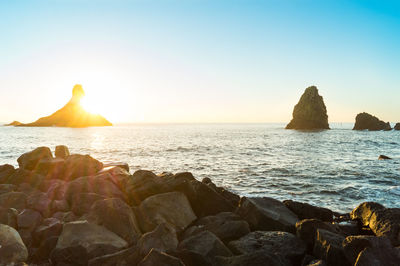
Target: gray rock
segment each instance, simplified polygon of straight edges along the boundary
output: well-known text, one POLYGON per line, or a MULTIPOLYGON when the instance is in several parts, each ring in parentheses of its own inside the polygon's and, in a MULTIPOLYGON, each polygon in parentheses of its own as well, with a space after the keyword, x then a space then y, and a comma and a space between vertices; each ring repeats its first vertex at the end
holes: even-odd
POLYGON ((60 158, 64 159, 68 157, 70 154, 68 147, 64 145, 59 145, 55 147, 55 156, 56 158, 60 158))
POLYGON ((57 243, 58 239, 58 236, 54 236, 46 239, 41 242, 37 250, 36 249, 32 256, 32 260, 36 263, 42 263, 48 261, 51 253, 55 247, 57 243))
POLYGON ((352 211, 350 215, 352 219, 358 220, 365 226, 369 226, 376 236, 384 236, 388 237, 394 246, 400 245, 400 208, 386 208, 379 204, 372 202, 366 202, 361 204, 352 211))
POLYGON ((0 224, 0 265, 6 265, 14 263, 18 263, 25 262, 28 257, 28 252, 20 236, 17 231, 13 228, 7 225, 0 224))
POLYGON ((140 253, 142 257, 146 256, 150 251, 153 247, 159 251, 164 252, 174 250, 177 248, 179 242, 178 241, 175 229, 171 226, 163 223, 158 225, 154 231, 146 233, 142 236, 138 242, 138 248, 140 253))
POLYGON ((343 250, 342 243, 345 238, 344 236, 330 232, 326 230, 321 229, 317 229, 317 234, 314 246, 313 253, 316 257, 325 261, 328 266, 333 265, 340 265, 345 266, 350 264, 345 255, 343 250))
POLYGON ((18 214, 17 218, 17 222, 18 228, 22 228, 27 230, 30 232, 34 231, 39 225, 42 221, 43 218, 39 212, 29 209, 24 209, 18 214))
POLYGON ((78 217, 71 211, 68 212, 60 212, 54 213, 52 217, 57 219, 65 223, 75 221, 80 217, 78 217))
POLYGON ((0 207, 6 208, 6 209, 10 208, 14 208, 18 210, 21 210, 26 208, 26 201, 27 197, 26 194, 25 194, 21 192, 9 192, 0 195, 0 207))
POLYGON ((18 158, 17 160, 20 168, 22 169, 31 170, 35 170, 38 163, 41 159, 47 159, 47 158, 51 159, 52 155, 51 150, 47 147, 39 147, 30 152, 25 153, 18 158))
POLYGON ((255 231, 237 240, 229 242, 228 246, 234 253, 239 255, 244 254, 252 253, 260 251, 266 252, 268 254, 277 254, 282 257, 288 260, 292 261, 292 263, 298 264, 302 259, 306 251, 306 247, 305 243, 294 235, 290 233, 286 232, 272 231, 255 231))
POLYGON ((255 251, 257 252, 248 253, 236 256, 226 257, 216 257, 217 265, 224 266, 244 266, 242 265, 251 266, 290 266, 293 264, 281 257, 275 254, 270 254, 264 251, 255 251))
POLYGON ((36 229, 33 233, 33 238, 36 243, 40 243, 48 238, 57 237, 61 234, 63 227, 63 225, 58 219, 54 218, 49 218, 44 220, 42 224, 38 227, 36 229))
POLYGON ((140 238, 141 234, 135 215, 129 205, 128 206, 125 202, 118 198, 110 198, 112 199, 98 200, 92 205, 87 217, 89 221, 105 227, 109 230, 115 233, 125 240, 130 244, 135 244, 138 239, 140 238))
POLYGON ((260 198, 249 198, 243 197, 240 202, 238 208, 236 212, 245 220, 248 222, 252 231, 256 230, 263 231, 278 231, 295 232, 295 223, 299 220, 297 216, 291 211, 281 202, 277 200, 270 198, 266 197, 260 198))
POLYGON ((7 225, 15 229, 19 228, 17 226, 17 218, 18 212, 16 209, 12 208, 6 208, 0 207, 0 224, 2 224, 7 225))
POLYGON ((291 211, 297 215, 300 220, 307 219, 318 219, 322 221, 331 222, 332 222, 333 218, 333 212, 330 210, 326 208, 319 207, 311 205, 307 203, 298 202, 290 200, 286 200, 282 202, 291 210, 291 211))
POLYGON ((99 266, 97 265, 106 266, 121 266, 136 265, 139 263, 141 258, 139 254, 138 247, 134 246, 127 249, 122 250, 118 252, 101 256, 89 260, 88 266, 99 266))
POLYGON ((185 266, 180 259, 176 258, 158 250, 154 249, 152 249, 149 253, 138 265, 139 266, 185 266))
POLYGON ((188 200, 184 194, 179 192, 171 192, 169 193, 158 194, 148 198, 141 203, 138 209, 139 221, 142 231, 147 232, 152 231, 158 224, 167 223, 172 225, 179 231, 183 230, 197 218, 192 209, 188 200))
POLYGON ((215 262, 215 257, 218 256, 224 256, 222 257, 232 256, 232 252, 225 246, 221 240, 217 238, 214 234, 208 231, 204 231, 200 233, 186 239, 179 243, 178 250, 187 250, 194 253, 198 254, 210 262, 215 262))
POLYGON ((88 257, 87 250, 84 246, 77 244, 60 249, 55 248, 51 251, 50 256, 50 260, 51 258, 52 265, 62 266, 67 265, 65 266, 70 266, 74 265, 79 266, 86 266, 88 263, 89 258, 88 257))
MULTIPOLYGON (((80 193, 82 194, 77 194, 72 197, 70 202, 71 210, 75 215, 79 216, 84 215, 84 214, 89 212, 94 204, 98 201, 104 200, 104 196, 100 195, 96 193, 80 193)), ((105 216, 108 213, 104 213, 105 216)))

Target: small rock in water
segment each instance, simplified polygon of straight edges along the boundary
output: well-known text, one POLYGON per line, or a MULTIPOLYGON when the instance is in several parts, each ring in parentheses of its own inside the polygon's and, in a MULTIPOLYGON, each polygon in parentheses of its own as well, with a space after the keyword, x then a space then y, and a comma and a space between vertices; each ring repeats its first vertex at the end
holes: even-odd
POLYGON ((389 157, 384 155, 380 155, 378 158, 378 160, 390 160, 393 159, 389 157))

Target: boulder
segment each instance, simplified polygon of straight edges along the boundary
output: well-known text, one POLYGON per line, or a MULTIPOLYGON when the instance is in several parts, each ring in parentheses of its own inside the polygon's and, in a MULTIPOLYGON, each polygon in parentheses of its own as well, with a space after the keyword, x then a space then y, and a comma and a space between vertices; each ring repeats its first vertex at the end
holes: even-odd
POLYGON ((120 198, 124 200, 126 199, 125 195, 121 191, 116 185, 109 180, 109 174, 101 174, 103 175, 88 177, 81 177, 74 180, 66 184, 67 187, 65 191, 65 198, 72 207, 72 202, 74 198, 83 193, 95 193, 100 195, 105 198, 120 198))
POLYGON ((26 261, 28 257, 28 252, 20 236, 17 231, 13 228, 7 225, 0 224, 0 265, 13 265, 13 263, 21 263, 26 261))
POLYGON ((12 208, 6 208, 0 207, 0 224, 2 224, 7 225, 16 229, 18 228, 17 225, 17 218, 18 212, 16 209, 12 208))
POLYGON ((141 256, 143 257, 147 255, 153 247, 159 251, 164 252, 174 250, 177 248, 179 242, 178 241, 175 229, 171 226, 163 223, 157 226, 155 230, 147 233, 142 236, 138 242, 138 248, 141 256))
POLYGON ((129 205, 128 206, 125 202, 118 198, 112 198, 110 199, 98 200, 92 205, 87 217, 89 221, 105 227, 109 230, 115 233, 125 240, 130 244, 135 244, 141 234, 135 215, 129 205))
POLYGON ((39 174, 35 171, 31 171, 24 169, 16 169, 13 173, 13 174, 9 176, 7 181, 5 181, 5 183, 17 185, 21 185, 21 184, 25 183, 32 187, 32 188, 36 188, 40 187, 42 183, 45 178, 44 176, 39 174))
POLYGON ((399 265, 400 261, 400 256, 398 251, 397 254, 390 257, 384 257, 388 254, 385 251, 372 248, 368 247, 366 248, 360 252, 354 265, 357 266, 373 266, 377 265, 392 266, 399 265))
POLYGON ((139 266, 185 266, 180 259, 176 258, 158 250, 154 249, 152 249, 149 253, 138 265, 139 266))
POLYGON ((0 184, 0 194, 2 194, 14 191, 18 188, 15 185, 11 184, 0 184))
POLYGON ((290 233, 286 232, 272 231, 255 231, 237 240, 229 242, 228 246, 234 253, 239 255, 257 252, 262 251, 268 254, 277 254, 282 257, 290 261, 295 264, 299 264, 306 252, 306 247, 305 243, 294 235, 290 233))
POLYGON ((241 266, 245 265, 252 266, 290 266, 293 264, 276 254, 268 253, 264 251, 255 251, 257 252, 248 253, 240 255, 228 257, 216 257, 217 265, 224 266, 241 266))
POLYGON ((344 241, 345 237, 341 235, 333 233, 329 231, 321 229, 317 229, 317 233, 314 246, 313 253, 316 257, 325 261, 326 261, 327 265, 343 265, 341 266, 351 265, 344 254, 344 250, 342 246, 342 242, 344 241))
POLYGON ((48 198, 55 200, 64 200, 65 198, 65 194, 68 187, 68 183, 62 180, 54 179, 47 181, 45 187, 41 187, 41 190, 47 194, 48 198))
POLYGON ((104 163, 103 168, 103 170, 107 170, 107 168, 109 168, 118 167, 123 169, 127 172, 129 173, 129 165, 127 163, 119 162, 114 162, 110 163, 104 163))
POLYGON ((25 153, 22 155, 17 159, 19 166, 19 168, 29 170, 35 170, 39 161, 42 159, 49 159, 53 158, 51 151, 48 147, 38 147, 32 151, 25 153))
POLYGON ((378 158, 378 160, 390 160, 393 159, 385 155, 380 155, 378 158))
POLYGON ((50 254, 50 258, 52 265, 58 265, 62 266, 63 265, 86 266, 88 263, 89 257, 88 259, 87 249, 83 246, 79 244, 71 245, 67 247, 60 249, 56 249, 57 246, 59 241, 57 239, 57 244, 55 248, 54 247, 50 254))
POLYGON ((396 123, 395 127, 394 125, 394 130, 400 130, 400 123, 396 123))
MULTIPOLYGON (((9 177, 13 174, 15 170, 13 166, 8 164, 3 164, 5 165, 0 165, 0 184, 7 183, 9 177)), ((0 194, 3 193, 1 189, 0 190, 0 194)))
POLYGON ((153 230, 158 224, 167 223, 173 225, 177 231, 182 231, 197 218, 192 209, 188 200, 184 194, 179 192, 170 192, 168 193, 158 194, 148 198, 141 203, 138 209, 139 222, 143 232, 148 232, 153 230))
MULTIPOLYGON (((70 202, 71 210, 76 216, 81 216, 89 212, 94 204, 96 202, 104 199, 105 198, 101 195, 94 193, 80 193, 82 194, 78 194, 74 195, 70 202)), ((104 211, 104 215, 107 215, 106 211, 105 213, 104 211)))
POLYGON ((57 261, 62 257, 66 249, 69 250, 79 246, 83 247, 87 255, 87 259, 89 259, 121 250, 127 247, 128 243, 117 235, 109 231, 105 228, 101 226, 93 224, 90 224, 86 221, 77 221, 64 224, 62 232, 58 240, 56 247, 53 251, 51 257, 57 261))
POLYGON ((48 261, 51 253, 55 247, 57 243, 58 239, 58 236, 54 236, 46 239, 41 242, 38 248, 32 255, 32 261, 36 263, 43 263, 48 261))
POLYGON ((291 200, 286 200, 282 202, 291 210, 291 211, 297 215, 300 220, 307 219, 318 219, 322 221, 331 222, 333 221, 333 212, 330 210, 326 208, 319 207, 311 205, 307 203, 298 202, 291 200))
POLYGON ((78 217, 71 211, 67 212, 60 212, 54 213, 52 217, 57 219, 64 223, 66 223, 78 220, 79 217, 78 217))
POLYGON ((6 209, 10 208, 14 208, 18 210, 20 210, 25 209, 26 205, 27 195, 21 192, 9 192, 0 195, 0 207, 6 208, 6 209))
POLYGON ((175 257, 180 259, 184 264, 186 266, 211 266, 218 265, 215 261, 211 262, 211 260, 196 252, 185 249, 186 250, 181 250, 169 251, 168 254, 175 257))
POLYGON ((30 229, 18 228, 18 233, 22 240, 24 244, 27 248, 28 249, 28 253, 30 253, 31 248, 32 250, 33 243, 33 239, 30 229))
POLYGON ((55 156, 56 158, 60 158, 64 159, 68 157, 70 154, 68 147, 64 145, 59 145, 55 147, 55 156))
POLYGON ((306 219, 296 223, 296 235, 306 243, 309 251, 313 250, 315 240, 316 238, 317 230, 319 229, 323 229, 337 234, 341 234, 338 228, 330 223, 319 221, 321 220, 313 219, 306 219))
POLYGON ((105 255, 94 258, 90 260, 89 261, 88 266, 99 266, 97 265, 106 266, 117 266, 136 265, 138 264, 141 258, 140 259, 138 248, 134 246, 127 249, 122 250, 115 253, 105 255))
POLYGON ((389 122, 385 123, 385 122, 380 120, 376 117, 367 113, 363 112, 364 113, 359 113, 356 117, 355 125, 354 126, 353 130, 367 130, 371 131, 386 130, 392 130, 391 126, 389 122))
POLYGON ((243 236, 247 235, 250 231, 249 224, 245 221, 241 219, 241 217, 234 213, 230 212, 223 212, 216 215, 204 217, 196 221, 195 224, 198 228, 197 232, 206 230, 211 232, 214 234, 225 243, 238 239, 243 236))
POLYGON ((312 86, 307 88, 294 108, 293 113, 293 118, 290 123, 286 127, 286 129, 313 130, 318 129, 329 129, 328 118, 326 107, 323 100, 322 96, 319 95, 317 87, 312 86))
POLYGON ((65 166, 65 160, 61 158, 45 158, 40 160, 37 164, 36 168, 35 173, 38 173, 44 176, 46 176, 46 179, 52 179, 59 178, 63 176, 64 176, 65 166))
POLYGON ((32 194, 31 192, 27 198, 27 207, 31 209, 35 210, 41 213, 43 217, 50 217, 52 214, 51 206, 52 200, 47 197, 46 193, 45 193, 38 191, 33 193, 32 194))
POLYGON ((270 198, 266 197, 260 198, 249 198, 243 197, 240 202, 238 208, 236 212, 245 220, 248 222, 252 231, 258 230, 261 231, 278 231, 295 232, 295 223, 299 220, 297 216, 291 211, 281 202, 277 200, 270 198))
POLYGON ((37 227, 35 231, 33 233, 33 239, 35 243, 40 243, 48 238, 57 237, 61 234, 63 227, 63 225, 58 219, 54 218, 46 218, 41 225, 37 227))
POLYGON ((375 261, 375 265, 386 265, 391 266, 400 265, 400 251, 393 247, 389 239, 385 237, 365 236, 348 236, 343 242, 344 252, 349 262, 353 265, 370 265, 368 264, 361 264, 360 262, 365 260, 366 257, 373 257, 374 259, 369 262, 375 261), (361 257, 360 254, 363 250, 368 250, 361 257), (361 259, 358 259, 360 255, 361 259))
POLYGON ((68 156, 65 160, 65 170, 63 178, 65 180, 73 180, 79 177, 90 176, 94 176, 99 171, 103 168, 103 164, 99 161, 95 159, 88 155, 83 155, 76 154, 68 156))
POLYGON ((42 216, 39 212, 29 209, 25 209, 19 213, 17 217, 17 224, 19 229, 23 228, 24 229, 28 230, 30 232, 34 231, 39 225, 42 221, 42 216))
POLYGON ((217 256, 224 256, 222 257, 232 256, 232 252, 225 246, 221 240, 217 238, 214 234, 208 231, 204 231, 200 233, 186 239, 179 243, 178 250, 183 250, 183 251, 187 250, 194 253, 198 254, 203 257, 203 259, 209 262, 214 263, 217 256))
POLYGON ((400 208, 386 208, 378 203, 370 202, 364 202, 354 209, 350 214, 351 218, 360 221, 364 226, 368 226, 373 232, 377 236, 384 236, 388 237, 391 241, 393 245, 400 245, 400 208))

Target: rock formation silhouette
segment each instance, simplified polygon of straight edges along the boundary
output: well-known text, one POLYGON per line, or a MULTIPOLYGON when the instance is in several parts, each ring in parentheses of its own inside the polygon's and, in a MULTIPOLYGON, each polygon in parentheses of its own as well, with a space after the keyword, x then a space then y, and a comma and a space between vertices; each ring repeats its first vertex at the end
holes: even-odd
POLYGON ((22 123, 18 121, 14 121, 8 124, 3 125, 5 126, 18 126, 22 124, 22 123))
POLYGON ((355 125, 354 126, 353 130, 367 130, 371 131, 388 130, 392 130, 391 126, 389 122, 385 123, 385 122, 372 115, 365 112, 361 113, 359 113, 356 117, 355 125))
POLYGON ((74 86, 71 99, 66 105, 51 115, 49 116, 43 117, 32 123, 16 125, 18 126, 33 127, 47 127, 51 126, 62 127, 74 127, 78 128, 81 127, 104 126, 112 126, 112 124, 102 116, 97 114, 93 114, 88 112, 81 106, 80 101, 84 97, 85 93, 81 85, 78 84, 74 86))
POLYGON ((400 123, 396 123, 395 127, 394 125, 394 130, 400 130, 400 123))
POLYGON ((314 130, 317 129, 329 129, 328 118, 326 107, 323 100, 323 97, 318 94, 318 90, 316 86, 312 86, 307 88, 301 97, 298 103, 294 108, 293 113, 293 118, 290 123, 286 127, 286 129, 314 130))

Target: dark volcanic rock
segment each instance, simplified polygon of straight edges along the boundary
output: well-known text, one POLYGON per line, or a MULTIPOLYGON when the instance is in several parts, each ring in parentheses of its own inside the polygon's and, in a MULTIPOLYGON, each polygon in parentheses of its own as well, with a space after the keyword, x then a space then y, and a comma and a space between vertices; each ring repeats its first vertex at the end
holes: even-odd
POLYGON ((217 265, 222 266, 245 266, 243 265, 250 266, 290 266, 294 264, 284 258, 279 256, 276 254, 268 253, 264 251, 255 251, 257 252, 242 254, 242 255, 227 257, 216 257, 217 265))
POLYGON ((389 122, 385 123, 385 122, 380 120, 376 117, 364 112, 365 113, 361 113, 356 116, 356 121, 353 130, 368 130, 372 131, 385 130, 390 130, 392 129, 389 122))
POLYGON ((136 246, 134 246, 127 249, 122 250, 118 252, 101 256, 89 260, 88 266, 99 266, 97 265, 106 266, 118 266, 137 265, 141 259, 138 249, 136 246))
POLYGON ((177 258, 155 249, 152 249, 149 253, 138 265, 139 266, 185 266, 180 259, 177 258))
POLYGON ((102 200, 105 198, 103 196, 96 193, 80 193, 82 194, 77 194, 72 198, 70 202, 71 210, 75 215, 79 216, 83 215, 89 211, 94 203, 98 201, 102 200))
POLYGON ((26 202, 27 198, 26 194, 25 194, 21 192, 9 192, 0 195, 0 207, 6 208, 6 209, 10 208, 14 208, 18 210, 21 210, 25 208, 26 206, 26 202))
POLYGON ((70 155, 70 153, 68 147, 64 145, 58 145, 57 147, 56 145, 55 152, 55 156, 56 158, 60 158, 64 159, 70 155))
POLYGON ((45 262, 48 261, 50 255, 53 250, 57 244, 58 238, 57 236, 53 237, 50 237, 44 240, 40 243, 40 245, 37 250, 33 253, 32 258, 33 261, 37 263, 45 262))
POLYGON ((103 168, 103 164, 89 155, 81 155, 75 154, 67 157, 65 161, 65 172, 63 178, 65 180, 72 180, 78 178, 78 177, 93 176, 99 171, 103 168))
POLYGON ((165 252, 168 251, 174 251, 177 247, 179 242, 178 241, 176 232, 174 228, 170 225, 163 223, 156 227, 153 231, 145 234, 141 237, 137 245, 141 256, 144 257, 150 252, 152 248, 156 248, 159 251, 165 252))
POLYGON ((348 236, 343 242, 344 251, 347 258, 352 265, 365 265, 360 263, 359 264, 360 260, 365 260, 361 257, 368 255, 368 257, 374 256, 374 259, 369 262, 375 261, 376 265, 386 265, 391 266, 400 265, 400 251, 393 247, 389 239, 385 237, 365 236, 348 236), (367 251, 360 257, 360 253, 365 250, 367 251))
POLYGON ((50 127, 54 126, 61 127, 81 127, 104 126, 112 126, 112 124, 100 115, 96 114, 92 114, 88 112, 81 106, 80 102, 82 98, 85 94, 83 90, 81 85, 78 84, 73 87, 72 97, 68 103, 63 107, 51 115, 46 117, 43 117, 32 123, 26 124, 21 124, 17 126, 40 127, 50 127))
POLYGON ((307 88, 301 97, 298 103, 294 108, 293 113, 293 118, 290 123, 286 127, 286 129, 314 130, 315 129, 329 129, 328 119, 326 107, 323 100, 322 96, 318 95, 318 89, 314 86, 312 86, 307 88))
POLYGON ((15 229, 19 228, 17 226, 17 218, 18 212, 16 209, 12 208, 6 208, 0 207, 0 224, 2 224, 7 225, 15 229))
POLYGON ((380 155, 378 158, 378 160, 390 160, 393 159, 385 155, 380 155))
POLYGON ((295 223, 299 220, 297 216, 291 211, 281 202, 277 200, 270 198, 266 197, 260 198, 249 198, 243 197, 240 202, 237 212, 242 218, 248 222, 252 231, 256 230, 263 231, 278 231, 295 232, 295 223))
POLYGON ((0 194, 2 194, 14 191, 18 188, 15 185, 11 184, 0 184, 0 194))
POLYGON ((400 130, 400 123, 396 123, 395 127, 394 125, 394 130, 400 130))
POLYGON ((17 217, 17 224, 19 229, 23 228, 26 229, 31 232, 42 222, 42 217, 40 213, 36 211, 29 209, 25 209, 19 213, 17 217))
POLYGON ((12 265, 26 261, 28 257, 28 252, 20 236, 17 231, 13 228, 7 225, 0 224, 0 265, 12 265))
POLYGON ((31 170, 35 170, 38 163, 41 159, 49 159, 53 158, 52 155, 51 150, 47 147, 38 147, 32 151, 24 154, 20 156, 17 160, 20 168, 22 169, 31 170))
MULTIPOLYGON (((8 164, 5 164, 0 166, 0 184, 8 183, 8 178, 13 174, 15 170, 13 166, 8 164)), ((1 194, 1 190, 0 188, 0 192, 1 194)))
POLYGON ((344 236, 330 232, 326 230, 321 229, 317 229, 317 233, 314 246, 313 253, 315 256, 326 261, 327 265, 340 265, 345 266, 350 264, 345 255, 344 250, 342 246, 342 243, 345 238, 344 236))
POLYGON ((298 202, 290 200, 286 200, 282 202, 293 212, 298 216, 300 220, 307 219, 318 219, 322 221, 331 222, 332 222, 333 218, 333 212, 327 208, 323 208, 311 205, 307 203, 298 202))
POLYGON ((286 232, 272 231, 255 231, 239 239, 240 240, 231 241, 228 246, 235 254, 242 254, 253 253, 259 251, 263 251, 269 254, 277 254, 297 264, 301 261, 306 251, 306 247, 305 243, 294 235, 290 233, 286 232))

